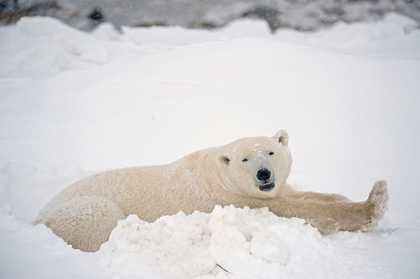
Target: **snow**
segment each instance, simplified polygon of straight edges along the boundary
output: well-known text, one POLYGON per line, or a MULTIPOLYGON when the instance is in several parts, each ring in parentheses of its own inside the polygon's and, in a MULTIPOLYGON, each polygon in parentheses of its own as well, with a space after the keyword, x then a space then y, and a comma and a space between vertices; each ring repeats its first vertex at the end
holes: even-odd
MULTIPOLYGON (((89 17, 93 11, 100 11, 104 21, 113 23, 117 26, 151 26, 155 25, 180 26, 187 28, 215 28, 225 26, 236 20, 243 18, 258 18, 265 19, 272 29, 285 28, 300 30, 318 30, 340 21, 353 22, 382 19, 384 15, 393 12, 409 17, 420 23, 420 4, 416 1, 393 0, 357 1, 346 1, 328 0, 318 1, 296 0, 292 1, 284 0, 197 0, 177 0, 167 1, 163 0, 145 1, 122 0, 116 1, 85 0, 55 0, 59 8, 47 9, 48 5, 42 5, 35 11, 29 12, 30 15, 44 15, 56 17, 70 25, 85 30, 90 30, 97 25, 89 17)), ((20 7, 29 9, 34 4, 46 3, 44 0, 19 0, 20 7)), ((9 5, 9 10, 14 5, 9 5)), ((14 21, 13 17, 9 20, 14 21)))
POLYGON ((215 265, 218 264, 238 278, 273 278, 294 276, 300 278, 307 278, 313 271, 314 267, 320 271, 328 265, 330 270, 321 274, 329 276, 343 274, 341 263, 335 265, 330 262, 344 260, 352 257, 340 253, 331 245, 329 240, 321 236, 318 231, 309 225, 305 225, 303 220, 295 218, 288 219, 277 217, 266 208, 252 210, 248 208, 239 209, 232 206, 223 208, 217 205, 211 214, 196 212, 188 216, 181 213, 174 216, 165 216, 151 224, 139 220, 137 216, 132 215, 118 224, 107 243, 103 245, 100 252, 106 254, 102 261, 102 266, 114 270, 120 270, 136 272, 156 268, 162 269, 168 276, 185 275, 194 277, 211 278, 215 275, 221 277, 225 276, 232 277, 215 265), (162 267, 163 257, 165 263, 162 267))
POLYGON ((417 278, 420 272, 420 207, 419 203, 420 125, 420 32, 415 21, 390 13, 382 21, 347 24, 338 23, 327 30, 310 33, 282 30, 273 35, 264 23, 257 21, 239 21, 217 31, 188 30, 177 27, 155 27, 147 29, 124 27, 121 34, 110 25, 102 25, 92 33, 84 33, 50 18, 23 18, 16 26, 0 27, 0 217, 0 278, 333 278, 417 278), (340 193, 356 201, 365 200, 375 180, 388 180, 390 195, 389 211, 374 231, 367 233, 341 232, 325 237, 299 219, 279 218, 265 209, 217 207, 210 213, 178 214, 147 223, 132 215, 121 221, 101 250, 91 254, 72 249, 43 225, 32 226, 31 222, 45 203, 67 185, 94 172, 121 167, 169 163, 193 151, 227 143, 241 137, 265 135, 272 136, 280 129, 288 130, 294 162, 289 182, 301 190, 340 193))

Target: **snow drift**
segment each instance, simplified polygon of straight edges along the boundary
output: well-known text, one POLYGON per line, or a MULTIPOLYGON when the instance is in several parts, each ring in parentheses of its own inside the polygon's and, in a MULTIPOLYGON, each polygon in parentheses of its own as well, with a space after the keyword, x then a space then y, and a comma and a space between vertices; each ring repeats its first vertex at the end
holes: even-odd
MULTIPOLYGON (((101 266, 108 269, 138 272, 156 268, 162 270, 165 275, 173 278, 182 275, 204 278, 213 276, 235 278, 325 278, 346 277, 348 270, 344 268, 349 260, 356 266, 365 266, 370 259, 345 253, 336 249, 328 238, 322 237, 317 230, 309 225, 305 225, 302 219, 293 218, 289 219, 277 217, 266 208, 250 210, 249 208, 239 209, 232 206, 223 208, 218 205, 210 215, 198 212, 187 216, 181 213, 174 216, 165 216, 150 224, 139 220, 135 214, 120 222, 112 234, 109 241, 103 245, 99 254, 104 255, 101 261, 101 266)), ((357 270, 351 271, 355 277, 376 276, 382 271, 372 263, 372 267, 358 274, 357 270)), ((387 231, 382 234, 388 235, 387 231)))

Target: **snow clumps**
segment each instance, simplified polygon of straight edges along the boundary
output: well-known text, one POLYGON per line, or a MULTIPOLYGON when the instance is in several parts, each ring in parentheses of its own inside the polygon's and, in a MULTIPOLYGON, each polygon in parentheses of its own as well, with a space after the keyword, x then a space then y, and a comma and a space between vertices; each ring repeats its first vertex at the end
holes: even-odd
POLYGON ((135 215, 128 216, 125 220, 121 220, 111 234, 109 241, 103 244, 100 251, 102 268, 143 273, 155 269, 161 269, 166 275, 195 277, 212 274, 219 275, 231 273, 238 276, 250 277, 261 274, 260 267, 265 267, 263 273, 272 272, 288 273, 288 265, 301 265, 303 258, 307 264, 317 260, 314 255, 318 257, 322 254, 327 257, 334 257, 335 251, 328 243, 329 239, 324 239, 315 228, 304 224, 304 220, 296 218, 289 219, 278 217, 272 213, 266 208, 258 209, 227 207, 216 206, 214 210, 209 214, 196 211, 190 215, 186 215, 182 212, 172 216, 164 216, 151 223, 144 222, 135 215))

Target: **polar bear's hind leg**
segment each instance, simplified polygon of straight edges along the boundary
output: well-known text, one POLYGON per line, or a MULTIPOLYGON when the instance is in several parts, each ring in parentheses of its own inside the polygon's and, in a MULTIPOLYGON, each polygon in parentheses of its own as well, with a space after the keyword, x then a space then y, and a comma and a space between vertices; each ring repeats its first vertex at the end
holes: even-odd
POLYGON ((107 241, 112 230, 116 227, 118 220, 124 219, 126 216, 118 206, 114 202, 107 198, 95 196, 86 196, 73 199, 57 206, 47 212, 41 222, 51 229, 55 234, 63 239, 67 243, 73 246, 73 248, 88 252, 94 252, 100 249, 101 244, 107 241))

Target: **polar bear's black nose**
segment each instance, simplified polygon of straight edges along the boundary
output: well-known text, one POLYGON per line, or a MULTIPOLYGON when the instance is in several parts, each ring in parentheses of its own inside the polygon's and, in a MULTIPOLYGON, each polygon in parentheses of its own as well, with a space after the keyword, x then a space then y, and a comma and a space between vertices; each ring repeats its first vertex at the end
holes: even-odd
POLYGON ((271 172, 267 169, 263 168, 265 169, 261 169, 258 171, 256 176, 258 180, 264 181, 270 178, 271 176, 271 172))

